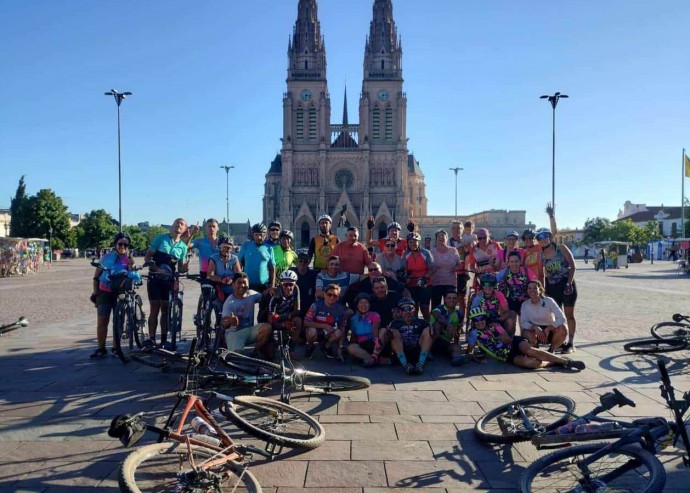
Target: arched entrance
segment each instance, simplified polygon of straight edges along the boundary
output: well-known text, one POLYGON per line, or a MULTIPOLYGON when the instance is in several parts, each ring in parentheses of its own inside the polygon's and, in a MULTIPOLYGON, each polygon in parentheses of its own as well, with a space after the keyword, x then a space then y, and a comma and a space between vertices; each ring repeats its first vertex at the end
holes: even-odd
POLYGON ((378 238, 381 239, 385 238, 387 235, 387 226, 385 222, 381 222, 379 225, 378 230, 378 238))
POLYGON ((310 238, 311 234, 310 230, 310 226, 308 222, 304 221, 300 228, 300 248, 305 248, 309 246, 310 238))

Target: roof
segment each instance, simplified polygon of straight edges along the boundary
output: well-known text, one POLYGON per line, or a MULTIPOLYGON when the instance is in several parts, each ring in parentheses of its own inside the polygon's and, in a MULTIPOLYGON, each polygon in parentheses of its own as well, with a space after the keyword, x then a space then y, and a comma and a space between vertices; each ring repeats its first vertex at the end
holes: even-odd
POLYGON ((681 218, 681 206, 674 207, 674 206, 669 207, 661 206, 648 206, 647 210, 638 212, 613 221, 614 223, 625 220, 630 220, 634 223, 653 221, 657 219, 655 217, 660 211, 669 216, 665 219, 677 219, 681 218))
POLYGON ((331 146, 333 148, 357 148, 358 146, 357 142, 353 139, 349 132, 344 131, 340 133, 331 146))
POLYGON ((414 174, 423 176, 423 174, 419 165, 419 163, 415 158, 413 154, 408 154, 408 172, 414 174))
POLYGON ((281 174, 282 172, 282 159, 280 154, 277 154, 275 158, 271 163, 270 170, 269 168, 268 174, 274 173, 281 174))

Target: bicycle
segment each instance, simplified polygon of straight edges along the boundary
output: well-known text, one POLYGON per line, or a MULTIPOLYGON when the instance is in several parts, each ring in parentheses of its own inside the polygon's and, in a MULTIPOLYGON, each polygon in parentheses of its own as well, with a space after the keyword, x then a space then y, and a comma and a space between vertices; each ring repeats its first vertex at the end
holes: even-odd
POLYGON ((640 354, 650 354, 679 351, 687 348, 690 343, 690 317, 677 313, 673 315, 673 322, 661 322, 652 326, 650 330, 653 339, 645 339, 624 344, 624 351, 640 354))
POLYGON ((20 328, 24 328, 29 326, 29 321, 22 315, 17 321, 9 324, 4 325, 0 325, 0 336, 20 328))
MULTIPOLYGON (((149 272, 147 277, 149 280, 154 279, 170 283, 170 289, 168 295, 168 305, 167 322, 168 334, 170 341, 170 350, 174 352, 177 348, 178 336, 181 340, 182 326, 183 304, 184 294, 183 285, 180 279, 182 275, 178 272, 155 271, 157 272, 149 272)), ((154 264, 145 264, 146 267, 154 264)))
POLYGON ((122 492, 159 491, 167 487, 172 491, 218 491, 227 487, 229 492, 241 487, 250 492, 261 493, 261 487, 256 479, 248 470, 248 464, 253 454, 258 454, 272 460, 284 445, 305 448, 314 448, 323 443, 325 437, 323 427, 307 414, 293 407, 273 400, 254 397, 232 397, 217 393, 212 395, 222 401, 221 408, 222 412, 245 430, 270 444, 265 451, 252 446, 235 443, 219 424, 202 399, 189 390, 194 349, 196 344, 194 339, 191 347, 183 389, 177 395, 177 401, 162 428, 144 422, 142 413, 134 415, 120 415, 112 420, 108 433, 112 438, 118 438, 127 449, 134 446, 148 430, 159 436, 158 443, 140 447, 126 456, 118 472, 118 483, 122 492), (183 433, 183 429, 192 411, 202 420, 206 433, 196 434, 183 433), (173 428, 176 413, 182 402, 186 403, 177 425, 173 428), (242 413, 243 408, 250 409, 253 414, 242 413), (296 430, 293 425, 300 423, 302 428, 296 430), (281 448, 276 452, 276 445, 281 448))
POLYGON ((491 435, 506 442, 530 439, 538 448, 601 439, 618 439, 609 443, 589 443, 573 446, 553 452, 537 460, 525 470, 520 480, 520 491, 526 493, 537 491, 565 491, 594 492, 613 491, 624 487, 626 491, 661 492, 665 484, 665 470, 656 456, 663 449, 681 440, 686 452, 683 456, 684 465, 690 466, 687 452, 690 448, 690 442, 683 416, 690 407, 690 392, 685 392, 681 400, 677 400, 664 361, 658 360, 658 365, 662 380, 661 393, 673 415, 673 421, 662 418, 642 418, 627 423, 617 419, 603 418, 596 415, 617 406, 635 404, 616 390, 601 396, 599 406, 580 418, 573 414, 575 403, 570 399, 560 396, 543 396, 512 402, 491 411, 477 422, 476 429, 484 429, 488 418, 496 418, 500 435, 486 434, 485 439, 491 435), (562 406, 566 409, 559 410, 554 406, 562 406), (546 417, 539 418, 545 412, 546 417))
POLYGON ((197 307, 197 311, 194 317, 194 322, 197 329, 196 334, 200 349, 207 349, 214 355, 221 344, 222 330, 220 324, 222 313, 222 303, 217 294, 215 283, 207 279, 204 279, 197 275, 189 275, 188 278, 200 283, 201 291, 197 307))

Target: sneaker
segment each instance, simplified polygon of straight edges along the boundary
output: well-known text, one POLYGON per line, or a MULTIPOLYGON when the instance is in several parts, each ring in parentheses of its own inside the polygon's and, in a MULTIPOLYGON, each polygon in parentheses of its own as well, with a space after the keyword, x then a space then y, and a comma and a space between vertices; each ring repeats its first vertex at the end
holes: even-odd
POLYGON ((414 375, 420 375, 423 373, 424 369, 424 364, 419 362, 415 365, 414 370, 414 375))
POLYGON ((565 364, 564 366, 569 369, 571 369, 584 370, 586 367, 585 363, 582 361, 577 360, 567 359, 565 364))
POLYGON ((313 354, 315 350, 315 345, 313 344, 307 344, 305 350, 304 358, 308 360, 310 360, 313 358, 313 354))
POLYGON ((156 344, 155 343, 152 339, 146 339, 142 344, 142 349, 151 349, 155 348, 156 344))
POLYGON ((386 357, 379 357, 378 362, 379 365, 386 366, 391 366, 392 364, 392 362, 390 358, 386 357))
POLYGON ((378 356, 374 354, 372 354, 369 359, 368 359, 363 362, 363 366, 369 368, 375 366, 378 362, 378 356))
POLYGON ((415 366, 413 366, 410 362, 406 362, 404 366, 405 373, 409 375, 413 375, 415 370, 415 366))
POLYGON ((560 349, 562 354, 571 354, 575 352, 575 348, 573 344, 571 343, 566 343, 562 345, 560 349))
POLYGON ((89 356, 89 359, 94 360, 103 358, 107 356, 107 350, 104 348, 98 348, 96 351, 89 356))
POLYGON ((321 349, 327 359, 333 359, 337 358, 337 350, 334 346, 330 348, 322 344, 321 349))

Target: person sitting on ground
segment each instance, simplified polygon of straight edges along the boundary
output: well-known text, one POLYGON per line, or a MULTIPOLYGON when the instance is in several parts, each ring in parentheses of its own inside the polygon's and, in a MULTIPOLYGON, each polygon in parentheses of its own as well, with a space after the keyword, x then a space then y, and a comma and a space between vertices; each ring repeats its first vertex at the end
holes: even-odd
POLYGON ((550 344, 549 352, 553 352, 565 342, 568 332, 566 325, 566 317, 564 313, 553 299, 544 295, 544 288, 539 281, 535 280, 527 283, 527 293, 529 297, 522 305, 520 316, 521 335, 527 339, 533 347, 542 344, 550 344))
POLYGON ((315 299, 316 279, 319 271, 309 268, 310 258, 305 249, 298 251, 297 267, 289 269, 297 274, 297 286, 299 290, 300 298, 300 315, 303 319, 307 311, 315 299))
POLYGON ((327 358, 335 358, 343 361, 343 334, 351 312, 338 302, 341 289, 338 284, 330 284, 324 289, 324 299, 317 299, 310 307, 304 319, 305 335, 306 340, 305 359, 312 359, 317 340, 322 343, 322 350, 327 358))
POLYGON ((565 358, 532 346, 526 337, 520 336, 511 336, 499 324, 487 324, 488 318, 481 317, 480 309, 469 314, 471 318, 474 314, 473 325, 477 331, 477 343, 482 350, 495 359, 507 362, 519 367, 529 369, 536 369, 554 365, 563 366, 567 368, 581 370, 585 369, 585 362, 565 358))
POLYGON ((398 313, 398 304, 403 294, 389 289, 388 282, 385 277, 379 277, 372 280, 372 288, 373 294, 370 298, 371 311, 378 313, 381 320, 380 327, 388 327, 395 318, 394 314, 398 313))
POLYGON ((207 278, 211 281, 219 284, 222 295, 218 297, 223 301, 226 297, 232 293, 233 277, 235 273, 241 272, 241 267, 237 256, 232 253, 234 248, 232 240, 227 237, 220 237, 217 241, 217 246, 220 251, 212 255, 209 260, 207 266, 207 278))
POLYGON ((471 304, 471 308, 480 307, 486 312, 489 322, 499 324, 512 335, 515 333, 516 325, 516 321, 515 314, 509 310, 508 303, 503 293, 496 290, 497 281, 495 273, 486 273, 481 275, 480 280, 481 291, 474 297, 471 304))
POLYGON ((359 237, 359 229, 353 226, 347 228, 345 241, 338 243, 333 251, 333 255, 340 257, 340 268, 345 272, 359 275, 364 274, 365 266, 369 265, 372 261, 371 257, 365 245, 358 241, 359 237))
POLYGON ((390 342, 391 348, 406 373, 410 375, 419 375, 423 373, 425 363, 433 342, 429 324, 426 320, 416 317, 416 307, 413 299, 404 296, 397 305, 401 314, 401 318, 393 321, 388 329, 379 329, 379 336, 384 342, 390 342))
POLYGON ((345 294, 348 287, 357 282, 361 276, 342 271, 340 267, 340 259, 337 255, 329 257, 326 270, 318 273, 316 279, 316 289, 315 294, 317 299, 323 299, 325 294, 326 288, 329 284, 337 284, 340 288, 341 298, 339 302, 344 303, 345 294))
POLYGON ((432 354, 439 355, 450 356, 452 365, 455 366, 462 364, 468 360, 464 354, 458 342, 458 337, 461 330, 461 325, 464 319, 462 308, 458 307, 458 303, 459 299, 457 290, 453 288, 449 288, 445 293, 443 297, 443 303, 432 310, 430 317, 430 322, 434 339, 431 349, 432 354))
POLYGON ((349 329, 351 333, 349 344, 347 347, 348 354, 355 359, 363 362, 365 367, 370 367, 377 364, 382 347, 379 337, 379 333, 380 317, 378 313, 370 311, 370 295, 366 293, 360 293, 355 297, 356 311, 349 320, 349 329))
POLYGON ((272 328, 269 323, 254 323, 254 305, 261 301, 263 294, 249 289, 249 279, 247 274, 243 272, 233 274, 233 293, 226 298, 223 307, 221 325, 226 330, 225 334, 226 346, 229 351, 243 351, 247 344, 256 343, 252 355, 260 357, 268 356, 262 351, 271 336, 272 328))
POLYGON ((508 258, 507 266, 495 275, 498 283, 497 288, 499 292, 503 293, 507 300, 509 309, 516 315, 520 315, 522 304, 528 297, 527 288, 529 282, 536 280, 536 277, 530 269, 522 265, 520 254, 516 251, 511 251, 508 258))

